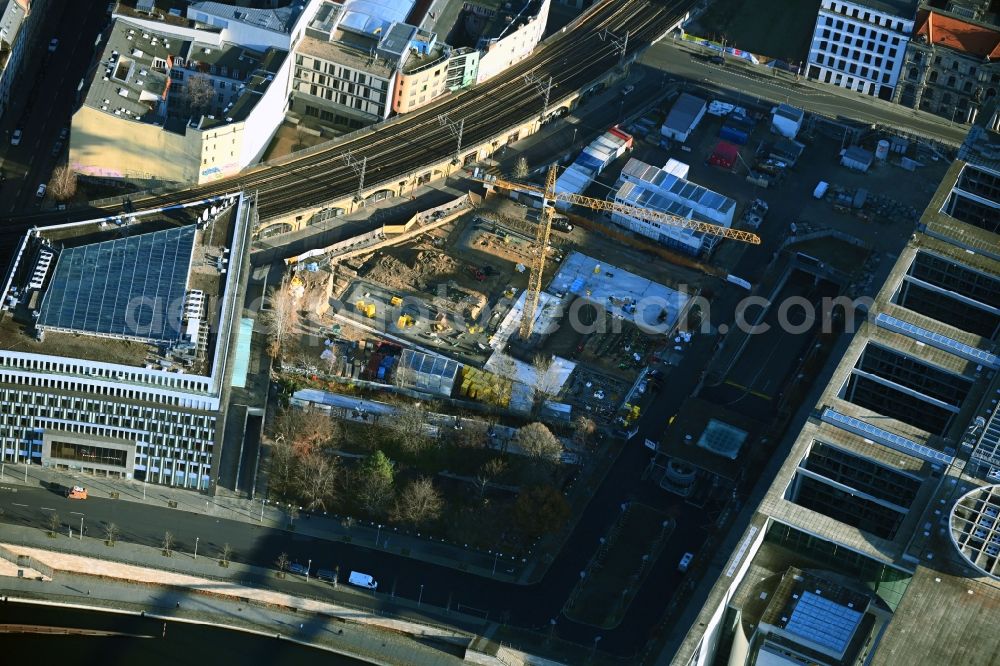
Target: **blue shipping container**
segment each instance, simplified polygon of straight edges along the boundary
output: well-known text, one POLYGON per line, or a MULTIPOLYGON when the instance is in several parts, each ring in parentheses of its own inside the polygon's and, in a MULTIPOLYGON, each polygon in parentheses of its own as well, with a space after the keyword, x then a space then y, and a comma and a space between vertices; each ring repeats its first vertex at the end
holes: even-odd
POLYGON ((749 141, 749 135, 745 130, 729 125, 724 125, 720 131, 719 136, 720 138, 735 144, 744 145, 749 141))

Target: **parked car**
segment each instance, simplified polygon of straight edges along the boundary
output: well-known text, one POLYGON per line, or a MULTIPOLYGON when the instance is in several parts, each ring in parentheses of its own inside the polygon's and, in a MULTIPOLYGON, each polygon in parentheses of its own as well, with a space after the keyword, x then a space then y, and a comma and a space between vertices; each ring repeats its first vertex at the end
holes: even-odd
POLYGON ((320 569, 317 571, 316 578, 319 580, 329 582, 337 582, 337 574, 334 570, 320 569))
POLYGON ((63 126, 60 131, 59 135, 59 139, 65 141, 68 137, 70 128, 67 126, 63 126))
POLYGON ((11 145, 16 146, 20 144, 22 137, 22 130, 18 128, 14 130, 12 134, 10 139, 11 145))
POLYGON ((47 189, 47 185, 43 183, 38 186, 36 193, 36 198, 40 199, 44 199, 47 189))
POLYGON ((308 575, 309 570, 307 566, 297 562, 293 562, 288 565, 288 570, 292 573, 302 575, 308 575))
POLYGON ((76 499, 83 500, 87 499, 88 495, 87 489, 83 487, 79 486, 74 486, 65 492, 68 499, 76 499))
POLYGON ((621 93, 623 97, 624 96, 628 95, 632 92, 633 92, 635 88, 634 85, 627 85, 622 89, 621 93))
POLYGON ((723 56, 713 55, 708 59, 711 64, 721 65, 725 65, 725 60, 723 56))
POLYGON ((48 46, 48 51, 51 53, 55 52, 57 49, 60 41, 56 38, 52 38, 48 46))
POLYGON ((688 552, 683 555, 678 565, 678 571, 682 572, 686 572, 688 569, 690 564, 695 554, 688 552))
POLYGON ((53 146, 51 153, 52 156, 57 156, 61 153, 63 146, 63 141, 57 141, 53 146))

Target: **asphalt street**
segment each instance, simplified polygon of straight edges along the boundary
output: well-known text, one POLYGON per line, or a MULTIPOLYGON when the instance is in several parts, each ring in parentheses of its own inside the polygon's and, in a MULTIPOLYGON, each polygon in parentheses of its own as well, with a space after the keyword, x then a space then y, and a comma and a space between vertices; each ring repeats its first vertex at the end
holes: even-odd
POLYGON ((53 0, 47 5, 43 23, 31 51, 24 54, 25 66, 9 107, 0 119, 4 139, 0 149, 0 161, 6 179, 0 185, 0 215, 19 210, 30 210, 42 202, 35 195, 39 184, 48 182, 52 169, 67 157, 69 139, 59 139, 61 129, 70 125, 71 115, 76 107, 77 85, 91 65, 97 37, 109 20, 103 3, 81 1, 53 0), (10 138, 14 130, 20 128, 24 136, 18 146, 11 145, 10 138), (49 53, 48 46, 53 36, 59 40, 56 50, 49 53), (56 152, 56 142, 62 143, 56 152))
POLYGON ((935 115, 892 104, 866 95, 802 79, 797 80, 787 73, 743 63, 731 58, 722 66, 707 62, 706 50, 669 40, 663 40, 649 48, 639 60, 642 64, 665 71, 672 77, 686 80, 731 99, 739 100, 740 95, 747 95, 747 101, 762 99, 771 103, 784 102, 807 111, 833 118, 841 117, 868 123, 877 123, 954 145, 960 144, 967 132, 967 126, 951 122, 935 115))
POLYGON ((84 502, 68 500, 59 493, 42 488, 22 488, 16 493, 0 489, 1 521, 44 529, 51 512, 58 513, 66 528, 77 530, 82 517, 89 536, 99 536, 103 525, 112 521, 122 529, 121 540, 159 547, 167 529, 176 536, 176 549, 191 552, 197 536, 201 552, 218 554, 225 542, 231 544, 239 561, 270 568, 281 551, 303 564, 311 559, 315 567, 361 570, 380 580, 379 603, 391 604, 390 594, 416 600, 422 591, 422 603, 455 609, 458 605, 517 626, 532 628, 548 627, 550 619, 557 618, 556 635, 587 645, 598 634, 602 636, 601 648, 629 656, 643 647, 666 602, 683 578, 675 566, 684 552, 696 552, 707 535, 704 514, 684 506, 681 499, 638 481, 648 461, 648 451, 641 444, 644 438, 657 435, 667 425, 661 415, 673 413, 694 388, 712 340, 704 338, 699 349, 693 349, 668 383, 670 389, 656 395, 637 437, 628 443, 589 505, 571 536, 539 585, 521 586, 493 581, 446 567, 423 563, 387 552, 309 537, 290 532, 190 512, 93 497, 84 502), (601 538, 616 519, 622 502, 638 499, 676 516, 677 525, 671 540, 653 567, 618 629, 607 631, 575 624, 559 614, 564 603, 601 538))

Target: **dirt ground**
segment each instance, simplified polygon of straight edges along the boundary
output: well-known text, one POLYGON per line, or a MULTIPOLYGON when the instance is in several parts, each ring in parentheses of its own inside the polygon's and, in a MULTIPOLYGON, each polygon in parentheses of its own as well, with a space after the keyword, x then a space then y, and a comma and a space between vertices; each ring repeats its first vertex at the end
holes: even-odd
POLYGON ((306 149, 331 140, 329 137, 313 135, 298 131, 298 126, 285 120, 279 127, 265 153, 262 161, 267 161, 278 158, 297 151, 306 149))

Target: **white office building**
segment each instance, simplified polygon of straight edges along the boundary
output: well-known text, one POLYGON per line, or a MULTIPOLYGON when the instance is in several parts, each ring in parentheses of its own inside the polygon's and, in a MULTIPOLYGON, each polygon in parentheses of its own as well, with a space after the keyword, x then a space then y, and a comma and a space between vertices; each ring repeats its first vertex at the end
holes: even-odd
POLYGON ((822 0, 815 25, 806 72, 809 78, 887 100, 892 98, 893 90, 899 77, 906 47, 913 29, 918 0, 822 0))
POLYGON ((218 475, 229 390, 238 378, 236 338, 249 335, 239 321, 249 262, 249 235, 256 222, 256 205, 239 193, 227 197, 159 210, 29 230, 16 251, 0 293, 0 459, 8 463, 28 463, 110 478, 134 479, 189 489, 212 490, 218 475))
MULTIPOLYGON (((635 159, 630 159, 623 170, 613 199, 619 203, 656 210, 680 217, 727 227, 732 226, 736 205, 734 200, 691 182, 674 174, 635 159)), ((612 221, 634 232, 655 240, 667 246, 695 256, 711 250, 718 240, 718 236, 712 236, 663 222, 653 221, 613 212, 612 221)))

